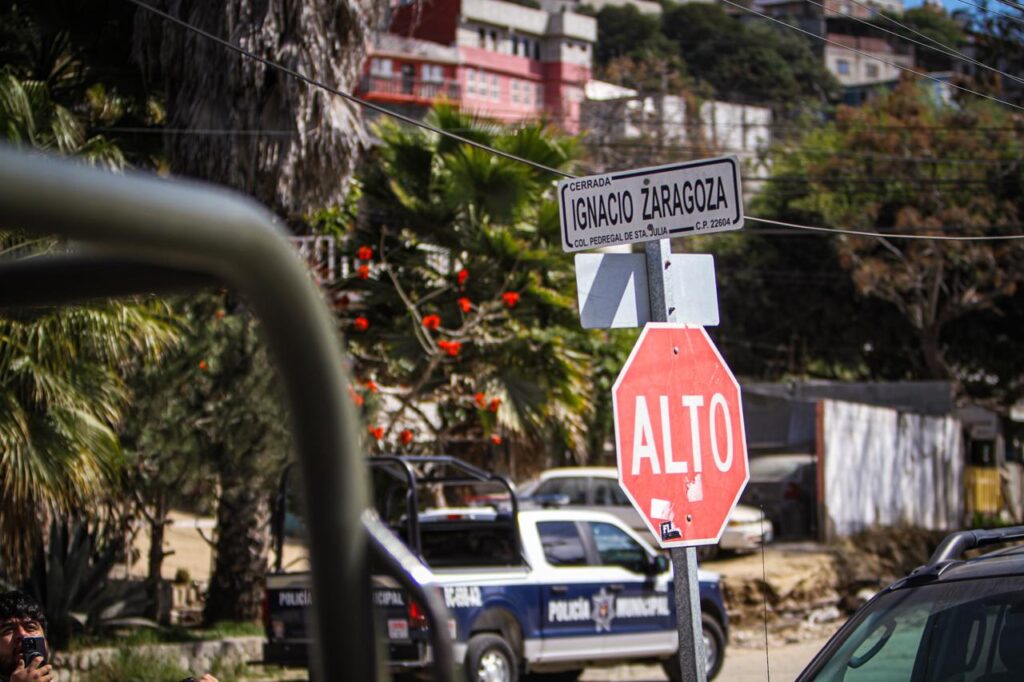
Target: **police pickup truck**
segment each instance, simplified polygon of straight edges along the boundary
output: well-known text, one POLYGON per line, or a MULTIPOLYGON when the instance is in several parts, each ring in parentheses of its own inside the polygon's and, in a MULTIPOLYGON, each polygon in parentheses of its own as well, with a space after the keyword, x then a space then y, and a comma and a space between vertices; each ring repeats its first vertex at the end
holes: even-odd
MULTIPOLYGON (((599 511, 519 510, 510 484, 504 483, 507 492, 489 496, 463 492, 460 502, 485 500, 490 506, 456 506, 427 508, 403 519, 397 531, 432 570, 451 615, 447 626, 455 644, 455 659, 464 666, 467 679, 512 681, 528 673, 532 679, 574 680, 585 667, 641 662, 661 662, 672 680, 680 676, 674 660, 677 644, 672 578, 669 561, 613 515, 599 511)), ((424 609, 385 576, 378 577, 373 588, 379 623, 389 642, 389 664, 393 672, 414 674, 430 665, 424 609)), ((311 598, 303 574, 273 573, 267 579, 265 662, 272 663, 302 663, 305 653, 303 609, 311 598)), ((700 571, 699 584, 708 679, 721 668, 727 637, 727 620, 717 575, 700 571)), ((451 498, 439 493, 437 485, 447 480, 460 481, 460 489, 472 478, 498 478, 452 459, 458 475, 416 474, 415 489, 421 481, 434 486, 434 502, 451 498)), ((396 497, 393 491, 377 495, 378 509, 388 519, 388 498, 400 499, 407 508, 418 509, 420 496, 406 492, 396 497)))

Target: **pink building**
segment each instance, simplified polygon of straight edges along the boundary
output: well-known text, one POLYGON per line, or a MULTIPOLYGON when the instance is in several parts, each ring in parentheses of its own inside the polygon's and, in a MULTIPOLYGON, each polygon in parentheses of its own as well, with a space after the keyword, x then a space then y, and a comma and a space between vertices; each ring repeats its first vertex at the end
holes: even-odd
POLYGON ((569 11, 551 12, 501 0, 429 0, 421 3, 394 6, 389 33, 380 34, 370 48, 359 95, 369 100, 411 114, 420 113, 441 97, 459 105, 463 110, 505 122, 545 119, 554 122, 568 132, 579 132, 580 107, 586 82, 590 79, 593 48, 596 38, 596 19, 569 11))

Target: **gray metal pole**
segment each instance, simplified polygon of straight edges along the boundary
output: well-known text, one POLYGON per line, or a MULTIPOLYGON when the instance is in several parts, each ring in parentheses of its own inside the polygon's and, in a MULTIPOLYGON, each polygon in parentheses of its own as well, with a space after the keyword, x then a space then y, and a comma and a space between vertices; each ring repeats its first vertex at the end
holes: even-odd
MULTIPOLYGON (((682 680, 686 682, 706 682, 706 656, 702 632, 696 550, 692 547, 670 549, 674 575, 674 592, 678 638, 677 658, 682 680)), ((673 299, 675 288, 671 285, 676 275, 672 265, 671 243, 669 238, 645 243, 645 248, 650 304, 650 320, 657 322, 676 322, 676 303, 673 299)))

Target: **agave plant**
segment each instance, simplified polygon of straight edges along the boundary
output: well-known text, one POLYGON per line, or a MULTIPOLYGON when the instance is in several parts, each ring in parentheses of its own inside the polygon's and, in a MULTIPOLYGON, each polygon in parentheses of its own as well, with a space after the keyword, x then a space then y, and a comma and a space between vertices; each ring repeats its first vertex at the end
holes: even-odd
POLYGON ((22 589, 39 601, 47 616, 47 639, 52 648, 59 649, 66 647, 70 637, 75 632, 92 633, 119 622, 123 618, 142 615, 149 599, 143 582, 111 581, 110 574, 126 548, 121 534, 104 532, 106 528, 79 520, 69 521, 56 521, 51 524, 48 543, 38 543, 36 561, 22 589))

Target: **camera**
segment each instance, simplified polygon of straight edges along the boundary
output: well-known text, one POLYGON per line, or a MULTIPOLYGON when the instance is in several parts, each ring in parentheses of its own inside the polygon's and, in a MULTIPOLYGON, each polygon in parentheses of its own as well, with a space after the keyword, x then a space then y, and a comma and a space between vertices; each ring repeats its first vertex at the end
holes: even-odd
POLYGON ((47 661, 47 656, 46 645, 44 637, 38 636, 28 636, 21 639, 21 647, 22 655, 25 665, 28 666, 33 659, 38 657, 42 659, 39 665, 44 665, 47 661))

